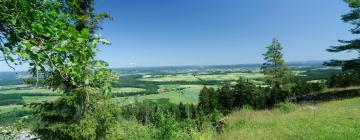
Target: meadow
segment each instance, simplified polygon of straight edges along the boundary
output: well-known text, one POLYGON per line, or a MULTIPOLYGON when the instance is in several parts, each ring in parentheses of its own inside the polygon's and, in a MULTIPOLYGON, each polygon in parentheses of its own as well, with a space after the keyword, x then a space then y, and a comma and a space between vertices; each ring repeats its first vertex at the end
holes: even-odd
POLYGON ((257 139, 297 139, 301 140, 320 139, 326 140, 331 139, 341 140, 356 139, 360 138, 360 99, 358 96, 357 98, 324 102, 317 104, 303 104, 295 105, 295 108, 290 112, 285 112, 278 108, 269 110, 258 110, 254 111, 244 110, 231 113, 227 118, 227 126, 222 134, 221 134, 219 139, 229 140, 242 139, 250 139, 248 140, 257 139))

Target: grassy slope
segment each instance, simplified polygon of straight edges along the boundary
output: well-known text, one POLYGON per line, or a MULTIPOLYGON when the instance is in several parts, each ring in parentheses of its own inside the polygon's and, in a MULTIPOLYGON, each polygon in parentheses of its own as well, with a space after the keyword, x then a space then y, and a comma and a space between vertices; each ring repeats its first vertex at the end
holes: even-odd
POLYGON ((278 109, 257 111, 240 111, 229 115, 228 121, 229 127, 228 125, 223 134, 221 134, 220 139, 295 139, 302 139, 306 140, 311 139, 360 139, 360 97, 351 99, 321 103, 316 105, 298 105, 295 111, 288 113, 281 113, 278 109))

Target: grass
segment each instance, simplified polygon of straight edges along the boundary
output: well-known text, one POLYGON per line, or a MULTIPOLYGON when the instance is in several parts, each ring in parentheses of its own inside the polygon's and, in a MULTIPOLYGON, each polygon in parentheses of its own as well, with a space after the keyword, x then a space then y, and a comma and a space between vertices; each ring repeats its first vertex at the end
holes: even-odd
POLYGON ((288 113, 283 113, 278 109, 254 111, 240 111, 233 113, 228 116, 227 126, 224 131, 220 136, 220 139, 228 140, 243 139, 302 139, 306 140, 311 139, 321 139, 325 140, 330 139, 335 139, 339 140, 344 139, 356 139, 360 138, 360 98, 355 98, 351 99, 341 100, 321 103, 316 105, 305 104, 297 105, 295 111, 288 113))

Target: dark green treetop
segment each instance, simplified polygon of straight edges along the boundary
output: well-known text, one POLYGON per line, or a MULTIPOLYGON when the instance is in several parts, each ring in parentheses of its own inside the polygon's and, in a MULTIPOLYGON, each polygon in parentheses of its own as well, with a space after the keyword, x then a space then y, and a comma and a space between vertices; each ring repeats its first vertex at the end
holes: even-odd
MULTIPOLYGON (((353 25, 354 27, 349 31, 353 34, 360 34, 360 1, 358 0, 345 0, 345 1, 349 6, 352 10, 348 13, 343 15, 342 19, 345 23, 349 23, 353 25)), ((332 66, 342 66, 343 70, 345 71, 360 72, 360 57, 349 60, 332 60, 328 62, 325 62, 325 65, 332 66)), ((360 53, 360 39, 355 39, 351 40, 339 40, 339 44, 340 42, 342 44, 338 46, 332 46, 326 51, 333 52, 354 51, 360 53)))

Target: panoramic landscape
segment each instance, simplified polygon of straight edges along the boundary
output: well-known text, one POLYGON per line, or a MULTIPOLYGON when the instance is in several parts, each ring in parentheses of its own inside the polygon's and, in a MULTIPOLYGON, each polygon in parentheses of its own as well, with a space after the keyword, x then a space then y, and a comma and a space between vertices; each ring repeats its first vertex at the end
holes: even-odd
POLYGON ((295 1, 205 0, 194 1, 190 0, 118 0, 0 0, 0 139, 9 140, 33 140, 37 139, 48 140, 233 140, 292 139, 311 140, 326 139, 341 140, 360 139, 360 38, 360 0, 313 0, 295 1))

